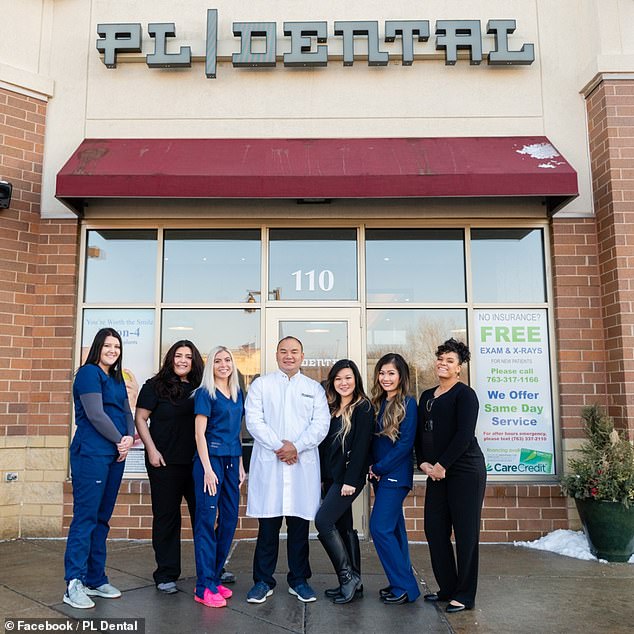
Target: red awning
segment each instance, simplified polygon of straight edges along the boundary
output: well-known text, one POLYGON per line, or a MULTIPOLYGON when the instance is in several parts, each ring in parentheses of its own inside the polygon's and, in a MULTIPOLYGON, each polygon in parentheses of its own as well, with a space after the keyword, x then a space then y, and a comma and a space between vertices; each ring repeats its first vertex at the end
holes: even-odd
POLYGON ((295 199, 471 197, 536 197, 546 200, 551 212, 578 194, 576 172, 544 136, 526 137, 386 138, 306 139, 85 139, 58 173, 56 196, 74 210, 81 210, 85 199, 112 198, 217 198, 240 199, 266 198, 295 199))

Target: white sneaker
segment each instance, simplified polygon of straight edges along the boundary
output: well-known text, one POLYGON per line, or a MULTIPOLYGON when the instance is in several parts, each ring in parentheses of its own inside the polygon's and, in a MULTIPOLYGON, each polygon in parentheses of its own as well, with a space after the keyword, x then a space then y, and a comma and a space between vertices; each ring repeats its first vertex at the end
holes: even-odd
POLYGON ((87 595, 87 591, 80 579, 72 579, 68 584, 66 592, 63 597, 63 602, 75 608, 82 609, 94 608, 95 604, 87 595))
POLYGON ((122 594, 120 590, 108 583, 105 583, 95 588, 87 587, 85 589, 85 594, 89 596, 95 596, 103 598, 112 599, 121 597, 122 594))

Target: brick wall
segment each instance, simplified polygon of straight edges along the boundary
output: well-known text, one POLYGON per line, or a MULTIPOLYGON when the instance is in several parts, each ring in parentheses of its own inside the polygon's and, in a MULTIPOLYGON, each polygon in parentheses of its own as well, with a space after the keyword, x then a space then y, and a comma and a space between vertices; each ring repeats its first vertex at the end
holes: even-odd
POLYGON ((634 440, 634 131, 634 79, 602 81, 587 98, 588 127, 597 233, 597 237, 606 355, 607 389, 609 413, 614 417, 618 427, 629 430, 630 436, 634 440))
POLYGON ((62 484, 66 476, 68 434, 70 415, 71 360, 74 342, 74 316, 76 297, 78 236, 77 221, 40 220, 40 200, 46 102, 0 89, 0 178, 13 183, 12 201, 9 209, 0 211, 0 461, 3 471, 18 472, 18 481, 11 483, 0 482, 0 538, 35 535, 59 535, 62 511, 62 484))
MULTIPOLYGON (((517 540, 531 540, 536 539, 554 530, 568 527, 567 499, 562 496, 558 485, 527 485, 489 484, 486 489, 484 505, 482 515, 481 542, 511 542, 517 540)), ((414 541, 426 541, 424 530, 424 507, 425 485, 421 483, 415 483, 414 489, 406 499, 404 505, 409 540, 414 541)))
POLYGON ((563 438, 583 438, 584 434, 580 421, 581 407, 596 403, 607 405, 606 370, 601 281, 600 277, 596 226, 594 218, 555 218, 551 224, 551 262, 552 266, 556 337, 558 350, 558 373, 561 433, 563 438))

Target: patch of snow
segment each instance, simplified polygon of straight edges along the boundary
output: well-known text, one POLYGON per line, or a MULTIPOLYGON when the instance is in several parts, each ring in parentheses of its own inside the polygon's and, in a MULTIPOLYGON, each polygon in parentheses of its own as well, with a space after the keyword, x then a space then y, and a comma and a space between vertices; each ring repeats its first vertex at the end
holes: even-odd
POLYGON ((543 163, 538 165, 539 168, 545 168, 556 169, 556 165, 555 165, 551 163, 543 163))
MULTIPOLYGON (((521 541, 515 541, 513 545, 517 546, 530 548, 547 551, 579 559, 599 561, 603 563, 608 563, 604 560, 598 559, 591 553, 586 537, 582 531, 576 531, 559 529, 541 538, 531 542, 521 541)), ((634 554, 627 562, 634 564, 634 554)))
POLYGON ((550 143, 537 143, 539 144, 526 145, 515 152, 526 155, 536 159, 550 159, 561 156, 550 143))

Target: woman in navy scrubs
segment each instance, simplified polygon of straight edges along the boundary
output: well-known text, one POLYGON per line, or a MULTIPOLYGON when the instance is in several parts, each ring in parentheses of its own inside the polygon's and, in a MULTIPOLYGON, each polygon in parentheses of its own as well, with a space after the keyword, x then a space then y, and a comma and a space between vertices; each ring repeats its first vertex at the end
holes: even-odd
POLYGON ((428 477, 426 486, 424 526, 429 545, 432 567, 440 590, 423 596, 426 601, 449 601, 445 611, 452 613, 474 608, 478 573, 478 549, 481 513, 486 485, 486 472, 485 459, 475 436, 479 405, 475 391, 460 381, 461 366, 470 359, 469 348, 463 343, 450 338, 439 346, 436 352, 436 373, 440 384, 421 393, 418 409, 419 426, 416 448, 418 466, 428 477), (455 538, 456 556, 451 541, 452 530, 455 538))
POLYGON ((420 590, 412 570, 402 505, 413 485, 413 450, 417 424, 416 401, 408 395, 409 385, 409 368, 402 356, 395 353, 389 353, 380 358, 375 368, 372 392, 372 402, 377 413, 376 434, 372 443, 372 455, 373 463, 370 467, 370 478, 374 485, 375 500, 370 519, 370 530, 376 550, 389 582, 388 586, 378 591, 383 603, 396 605, 415 601, 420 595, 420 590))
POLYGON ((146 468, 150 484, 153 516, 152 531, 152 541, 157 567, 153 574, 156 586, 159 591, 169 594, 177 592, 176 582, 181 572, 181 502, 186 499, 193 527, 195 518, 195 498, 192 462, 195 451, 194 424, 194 401, 192 393, 200 384, 204 366, 202 358, 196 346, 190 340, 181 340, 172 345, 166 354, 162 366, 157 374, 145 383, 138 397, 135 415, 136 428, 145 447, 146 468))
POLYGON ((369 449, 374 427, 374 411, 364 392, 362 378, 356 365, 352 360, 345 359, 335 362, 328 375, 325 388, 331 415, 329 433, 320 446, 320 455, 323 495, 322 503, 315 517, 315 525, 318 531, 318 537, 327 552, 339 580, 339 587, 326 590, 326 596, 338 604, 347 603, 362 594, 363 588, 360 576, 360 549, 357 531, 353 527, 352 503, 364 489, 369 465, 369 449))
POLYGON ((201 384, 195 394, 195 436, 197 449, 193 467, 196 501, 196 511, 194 529, 194 539, 197 579, 194 599, 208 607, 225 607, 227 599, 232 596, 232 591, 221 583, 222 570, 229 552, 238 519, 239 489, 245 478, 240 437, 241 426, 244 409, 243 394, 239 387, 238 372, 231 353, 226 347, 217 347, 210 352, 207 358, 201 384))
POLYGON ((76 373, 73 388, 76 429, 70 448, 70 460, 73 491, 73 518, 69 530, 64 561, 67 588, 62 601, 76 608, 90 608, 95 605, 90 597, 116 598, 121 596, 121 592, 110 584, 105 573, 106 543, 111 518, 123 474, 125 457, 133 443, 134 425, 122 372, 122 340, 116 329, 104 328, 96 334, 85 362, 76 373))

